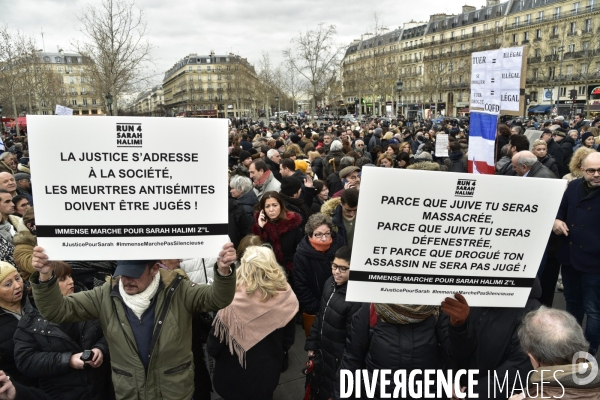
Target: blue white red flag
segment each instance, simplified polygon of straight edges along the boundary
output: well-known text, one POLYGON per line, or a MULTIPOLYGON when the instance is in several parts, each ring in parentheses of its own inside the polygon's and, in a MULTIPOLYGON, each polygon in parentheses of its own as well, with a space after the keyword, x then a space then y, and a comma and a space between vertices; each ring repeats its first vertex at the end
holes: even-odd
POLYGON ((495 174, 495 142, 497 127, 498 116, 474 111, 470 113, 469 141, 468 158, 468 163, 469 173, 480 174, 495 174))

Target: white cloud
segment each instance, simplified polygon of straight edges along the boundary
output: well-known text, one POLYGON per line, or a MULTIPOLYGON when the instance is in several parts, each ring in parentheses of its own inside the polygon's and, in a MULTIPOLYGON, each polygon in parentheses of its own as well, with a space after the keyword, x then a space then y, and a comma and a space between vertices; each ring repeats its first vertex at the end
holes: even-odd
MULTIPOLYGON (((316 27, 319 22, 336 25, 338 32, 337 41, 345 45, 371 29, 376 12, 382 25, 392 30, 411 20, 427 22, 430 14, 445 12, 457 14, 461 12, 465 0, 431 0, 424 2, 389 0, 372 1, 362 0, 286 0, 282 1, 262 0, 231 0, 166 2, 162 0, 137 0, 135 4, 146 12, 150 41, 155 47, 153 54, 158 74, 157 82, 162 81, 162 74, 181 58, 191 53, 207 54, 212 50, 219 54, 232 52, 246 58, 256 66, 263 52, 268 52, 275 66, 283 61, 282 51, 290 45, 290 40, 301 31, 316 27)), ((89 5, 97 5, 101 0, 22 0, 16 1, 0 0, 0 23, 33 35, 41 49, 43 31, 46 51, 56 51, 58 45, 66 51, 71 49, 70 43, 80 37, 78 15, 89 5)), ((485 4, 485 0, 474 0, 467 3, 478 8, 485 4)))

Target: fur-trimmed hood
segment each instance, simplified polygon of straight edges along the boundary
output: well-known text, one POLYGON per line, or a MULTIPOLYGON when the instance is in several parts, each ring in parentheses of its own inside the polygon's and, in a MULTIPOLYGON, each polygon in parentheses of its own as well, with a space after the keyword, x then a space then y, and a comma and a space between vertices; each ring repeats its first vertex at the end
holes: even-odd
POLYGON ((322 213, 331 217, 334 215, 335 210, 341 203, 341 198, 332 198, 324 203, 321 207, 321 213, 322 213))
POLYGON ((27 230, 28 231, 21 231, 16 234, 13 238, 13 243, 15 246, 20 245, 27 245, 34 246, 34 248, 37 244, 37 237, 33 235, 27 230))
POLYGON ((406 168, 409 169, 418 170, 439 171, 441 166, 437 163, 429 161, 422 161, 411 165, 406 168))

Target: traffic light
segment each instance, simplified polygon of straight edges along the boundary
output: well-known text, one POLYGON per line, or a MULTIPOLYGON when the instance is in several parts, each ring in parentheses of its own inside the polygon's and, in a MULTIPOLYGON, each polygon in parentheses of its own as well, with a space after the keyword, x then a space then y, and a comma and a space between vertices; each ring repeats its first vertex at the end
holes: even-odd
POLYGON ((573 100, 576 100, 577 99, 578 91, 576 89, 572 89, 571 91, 570 89, 570 94, 569 98, 573 100))

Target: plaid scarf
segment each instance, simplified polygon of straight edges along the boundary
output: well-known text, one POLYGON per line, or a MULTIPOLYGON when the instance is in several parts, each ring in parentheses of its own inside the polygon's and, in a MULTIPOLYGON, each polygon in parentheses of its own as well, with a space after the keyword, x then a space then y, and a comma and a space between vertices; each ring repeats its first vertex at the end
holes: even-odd
POLYGON ((424 320, 430 316, 439 314, 439 306, 415 305, 393 304, 384 304, 376 303, 374 305, 376 313, 383 321, 393 324, 405 324, 418 323, 424 320))

